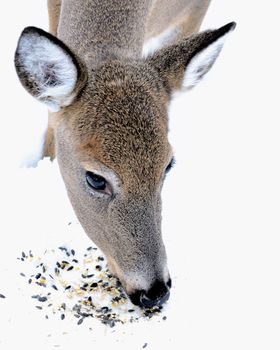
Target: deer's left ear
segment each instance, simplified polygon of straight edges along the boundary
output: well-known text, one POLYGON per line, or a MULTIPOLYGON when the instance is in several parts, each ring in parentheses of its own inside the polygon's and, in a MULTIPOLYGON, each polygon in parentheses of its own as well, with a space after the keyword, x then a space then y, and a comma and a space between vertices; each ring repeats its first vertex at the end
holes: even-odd
POLYGON ((206 31, 185 39, 178 43, 162 49, 157 52, 152 56, 147 58, 147 62, 154 67, 162 80, 168 92, 181 89, 186 90, 195 86, 211 68, 218 56, 223 46, 227 34, 235 28, 236 24, 232 22, 216 30, 206 31))

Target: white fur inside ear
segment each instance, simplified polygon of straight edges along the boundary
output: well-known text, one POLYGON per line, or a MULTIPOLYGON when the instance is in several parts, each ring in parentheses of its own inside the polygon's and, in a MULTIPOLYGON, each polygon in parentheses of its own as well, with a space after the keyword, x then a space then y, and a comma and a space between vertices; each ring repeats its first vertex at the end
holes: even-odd
POLYGON ((178 28, 171 28, 173 29, 168 29, 163 32, 159 35, 155 37, 153 37, 147 40, 144 44, 142 51, 142 58, 146 58, 151 55, 156 51, 170 44, 175 40, 178 35, 180 31, 178 28))
POLYGON ((37 87, 36 96, 34 96, 47 105, 51 111, 56 112, 62 107, 69 105, 74 98, 73 91, 76 85, 78 73, 76 66, 68 53, 64 51, 61 47, 45 37, 36 33, 28 33, 21 37, 17 51, 19 56, 20 62, 29 78, 34 81, 37 87))
POLYGON ((221 37, 213 43, 211 44, 193 57, 187 66, 184 76, 182 86, 184 90, 190 89, 196 85, 197 83, 201 81, 205 74, 209 71, 216 60, 223 46, 228 33, 221 37))

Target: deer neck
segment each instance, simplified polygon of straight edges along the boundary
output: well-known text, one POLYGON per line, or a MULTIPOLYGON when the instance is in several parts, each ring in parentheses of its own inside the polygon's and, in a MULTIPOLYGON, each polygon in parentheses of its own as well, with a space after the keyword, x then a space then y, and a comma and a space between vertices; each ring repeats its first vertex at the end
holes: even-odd
POLYGON ((131 58, 137 58, 141 56, 142 48, 144 41, 146 25, 149 12, 152 6, 153 0, 124 0, 120 1, 112 0, 63 0, 58 30, 58 37, 63 41, 77 54, 81 57, 88 57, 92 56, 99 59, 105 59, 126 57, 131 58))

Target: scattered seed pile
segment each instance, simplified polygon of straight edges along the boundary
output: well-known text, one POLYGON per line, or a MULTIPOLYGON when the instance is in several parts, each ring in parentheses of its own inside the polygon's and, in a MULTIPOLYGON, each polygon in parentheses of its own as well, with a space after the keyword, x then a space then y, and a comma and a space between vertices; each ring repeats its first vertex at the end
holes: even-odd
MULTIPOLYGON (((142 309, 132 304, 127 296, 118 279, 111 275, 107 267, 106 261, 97 248, 90 246, 81 254, 77 254, 75 250, 64 247, 59 247, 56 249, 46 250, 42 256, 37 256, 29 250, 29 254, 23 251, 19 259, 24 265, 20 273, 21 276, 27 279, 28 284, 33 285, 32 291, 36 290, 36 294, 30 295, 34 300, 34 306, 41 311, 46 319, 53 317, 58 317, 62 320, 70 317, 77 320, 77 324, 80 325, 87 319, 88 323, 93 317, 109 327, 114 327, 117 323, 124 324, 128 322, 134 322, 144 318, 150 318, 161 315, 162 307, 155 307, 151 309, 142 309)), ((161 319, 165 320, 166 316, 161 319)))

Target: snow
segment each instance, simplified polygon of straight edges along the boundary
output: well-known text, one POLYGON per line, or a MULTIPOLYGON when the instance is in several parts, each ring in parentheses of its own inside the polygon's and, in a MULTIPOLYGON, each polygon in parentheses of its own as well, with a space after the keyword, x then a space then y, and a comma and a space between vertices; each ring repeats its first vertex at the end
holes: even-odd
POLYGON ((168 176, 163 191, 163 232, 173 284, 170 299, 165 307, 166 321, 159 317, 109 328, 92 318, 79 325, 70 318, 53 317, 46 320, 42 311, 35 308, 32 296, 36 291, 21 274, 25 263, 16 259, 23 251, 41 255, 45 250, 65 246, 74 248, 77 254, 91 243, 81 228, 70 206, 56 162, 52 163, 47 159, 39 163, 37 168, 19 168, 18 164, 39 145, 46 123, 46 110, 23 91, 16 77, 12 63, 16 42, 22 28, 31 24, 47 30, 46 5, 44 1, 32 0, 26 2, 5 2, 5 11, 0 11, 2 31, 6 36, 2 43, 0 62, 2 82, 1 86, 2 124, 0 129, 1 170, 0 197, 1 211, 0 259, 0 292, 7 298, 0 298, 0 349, 7 350, 16 348, 41 349, 74 349, 81 348, 142 349, 147 342, 146 349, 228 350, 233 349, 279 349, 280 306, 279 255, 280 166, 279 162, 280 140, 280 129, 278 100, 279 54, 274 47, 274 42, 278 42, 276 4, 266 9, 258 3, 237 1, 232 3, 216 0, 211 7, 202 28, 213 28, 233 20, 237 21, 237 28, 228 40, 218 60, 206 79, 190 93, 179 95, 170 108, 170 140, 175 150, 176 164, 168 176), (15 6, 20 16, 11 21, 15 6))

